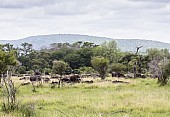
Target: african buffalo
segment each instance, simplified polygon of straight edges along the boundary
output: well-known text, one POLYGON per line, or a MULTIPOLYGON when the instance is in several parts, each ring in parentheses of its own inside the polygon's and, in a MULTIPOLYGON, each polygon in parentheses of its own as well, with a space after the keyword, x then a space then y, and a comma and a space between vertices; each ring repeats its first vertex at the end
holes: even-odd
POLYGON ((81 80, 79 75, 74 75, 70 76, 70 82, 79 83, 81 80))
POLYGON ((31 82, 26 82, 21 84, 22 86, 26 85, 29 85, 30 83, 31 82))
POLYGON ((137 72, 136 77, 141 78, 146 78, 146 75, 139 73, 138 74, 137 72))
POLYGON ((48 83, 50 80, 50 78, 44 78, 44 83, 48 83))
POLYGON ((112 77, 119 77, 117 78, 121 77, 125 77, 123 73, 115 72, 113 72, 111 73, 112 77))
POLYGON ((31 82, 41 81, 41 76, 37 75, 39 76, 31 76, 30 79, 31 82))
POLYGON ((66 77, 65 77, 61 79, 62 82, 66 82, 69 83, 70 81, 70 79, 66 77))

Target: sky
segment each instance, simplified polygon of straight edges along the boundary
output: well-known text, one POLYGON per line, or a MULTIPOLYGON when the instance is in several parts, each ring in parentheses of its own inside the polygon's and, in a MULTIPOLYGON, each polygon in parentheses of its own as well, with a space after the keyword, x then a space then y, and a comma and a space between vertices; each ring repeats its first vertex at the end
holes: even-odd
POLYGON ((8 40, 19 39, 31 36, 39 35, 56 34, 81 34, 86 35, 108 37, 116 39, 143 39, 160 41, 170 43, 170 0, 0 0, 0 40, 8 40))

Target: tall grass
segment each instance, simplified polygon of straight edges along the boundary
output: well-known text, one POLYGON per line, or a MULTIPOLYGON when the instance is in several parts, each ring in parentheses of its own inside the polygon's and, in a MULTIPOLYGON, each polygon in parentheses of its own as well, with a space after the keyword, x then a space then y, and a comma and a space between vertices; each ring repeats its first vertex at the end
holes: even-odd
MULTIPOLYGON (((170 86, 160 87, 155 83, 158 82, 154 79, 122 79, 125 81, 130 83, 128 84, 114 84, 108 80, 118 80, 116 79, 107 78, 108 81, 102 81, 98 79, 92 84, 85 84, 83 83, 71 85, 65 84, 65 86, 59 89, 57 88, 51 89, 49 84, 46 84, 42 87, 36 88, 37 92, 33 93, 31 90, 31 85, 23 86, 19 89, 19 93, 17 95, 20 102, 25 103, 33 103, 35 111, 35 116, 40 117, 48 117, 46 116, 55 117, 139 117, 137 116, 146 117, 170 117, 170 86)), ((21 112, 18 112, 7 115, 5 115, 1 111, 0 116, 22 116, 22 114, 17 114, 21 112)))

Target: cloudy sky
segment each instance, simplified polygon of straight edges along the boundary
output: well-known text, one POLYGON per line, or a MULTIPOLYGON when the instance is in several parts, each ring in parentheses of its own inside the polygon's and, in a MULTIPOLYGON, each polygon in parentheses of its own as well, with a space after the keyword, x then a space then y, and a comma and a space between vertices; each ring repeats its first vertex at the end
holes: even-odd
POLYGON ((109 37, 117 39, 128 39, 126 38, 135 39, 144 39, 155 40, 165 42, 170 42, 170 0, 0 0, 0 39, 18 39, 26 37, 35 35, 58 34, 81 34, 99 36, 109 37))

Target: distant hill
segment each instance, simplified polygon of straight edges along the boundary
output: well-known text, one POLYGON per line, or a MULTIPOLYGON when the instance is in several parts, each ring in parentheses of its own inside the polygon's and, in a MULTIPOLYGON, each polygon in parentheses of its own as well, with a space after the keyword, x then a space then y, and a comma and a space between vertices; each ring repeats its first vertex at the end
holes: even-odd
POLYGON ((55 43, 66 43, 64 42, 73 43, 79 41, 88 42, 92 42, 96 44, 101 44, 106 41, 108 41, 115 40, 117 43, 119 48, 123 51, 130 51, 134 52, 135 51, 137 46, 143 46, 141 50, 140 51, 144 52, 146 49, 151 48, 160 48, 158 49, 166 48, 170 50, 170 45, 169 43, 165 43, 161 42, 148 40, 134 39, 115 39, 103 37, 90 36, 86 35, 68 34, 54 34, 52 35, 45 35, 33 36, 21 39, 15 40, 0 40, 1 45, 2 44, 9 43, 14 44, 14 46, 20 46, 22 42, 23 43, 25 42, 30 43, 33 45, 34 49, 40 49, 43 47, 48 47, 50 44, 55 43))

